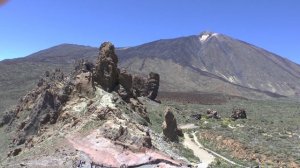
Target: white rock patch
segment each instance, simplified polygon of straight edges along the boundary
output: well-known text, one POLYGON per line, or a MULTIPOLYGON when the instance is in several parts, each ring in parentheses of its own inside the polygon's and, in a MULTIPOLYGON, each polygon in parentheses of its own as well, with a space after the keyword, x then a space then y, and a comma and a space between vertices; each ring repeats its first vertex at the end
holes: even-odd
POLYGON ((105 91, 99 88, 96 88, 96 97, 95 99, 97 100, 96 104, 97 102, 99 106, 113 108, 111 109, 116 109, 115 104, 113 102, 113 96, 112 94, 105 91))
POLYGON ((73 106, 72 110, 79 113, 84 112, 85 112, 85 111, 87 108, 87 104, 84 100, 83 102, 81 102, 73 106))
POLYGON ((200 38, 199 36, 199 40, 201 43, 208 39, 210 35, 208 34, 203 34, 200 38))
POLYGON ((276 89, 270 82, 266 85, 269 87, 270 87, 272 92, 276 92, 276 89))
POLYGON ((219 34, 217 33, 213 33, 212 36, 217 36, 219 34))
POLYGON ((228 79, 230 82, 235 83, 236 83, 236 78, 233 76, 229 76, 228 79))

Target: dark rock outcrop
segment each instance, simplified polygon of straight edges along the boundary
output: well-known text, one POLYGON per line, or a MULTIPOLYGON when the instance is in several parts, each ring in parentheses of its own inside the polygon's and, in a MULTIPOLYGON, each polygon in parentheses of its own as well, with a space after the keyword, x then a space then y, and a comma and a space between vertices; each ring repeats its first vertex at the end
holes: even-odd
POLYGON ((86 72, 91 72, 93 71, 95 67, 94 64, 83 59, 82 60, 76 61, 74 68, 73 74, 74 73, 79 72, 77 73, 86 72))
POLYGON ((0 122, 0 127, 2 127, 7 124, 8 124, 12 121, 15 116, 15 113, 12 111, 8 111, 10 112, 7 112, 1 117, 0 122))
POLYGON ((21 148, 17 148, 9 152, 7 156, 9 157, 14 156, 16 156, 20 154, 22 150, 21 148))
POLYGON ((156 100, 154 99, 156 98, 158 94, 159 84, 160 77, 159 74, 153 72, 152 71, 149 75, 147 82, 147 95, 148 93, 147 97, 152 100, 156 100))
POLYGON ((46 71, 44 77, 39 80, 36 88, 31 91, 19 100, 18 105, 3 117, 1 123, 9 125, 8 129, 11 129, 12 127, 16 127, 16 134, 13 139, 13 144, 18 145, 24 144, 31 136, 36 135, 43 125, 50 124, 55 124, 59 116, 60 109, 68 100, 71 93, 73 89, 73 84, 66 80, 64 75, 58 68, 53 72, 46 71), (28 115, 26 118, 19 116, 23 116, 28 115))
POLYGON ((147 80, 147 79, 141 76, 135 75, 133 77, 133 95, 136 97, 146 96, 147 95, 146 92, 146 86, 145 88, 147 80))
POLYGON ((59 100, 57 95, 52 93, 48 90, 46 90, 35 102, 35 104, 32 110, 28 119, 28 120, 23 121, 19 127, 19 131, 17 136, 14 142, 17 146, 18 145, 25 143, 28 137, 37 134, 37 133, 42 125, 49 123, 50 124, 55 124, 59 115, 59 109, 61 106, 63 102, 59 100))
POLYGON ((133 79, 131 74, 129 74, 126 70, 122 69, 120 72, 119 79, 120 86, 121 84, 127 92, 132 92, 133 79))
MULTIPOLYGON (((126 70, 119 70, 117 66, 118 62, 118 58, 115 52, 114 46, 109 42, 104 42, 100 47, 99 55, 97 59, 97 62, 94 69, 93 77, 93 81, 97 84, 101 86, 104 90, 109 92, 116 91, 122 98, 122 99, 127 101, 133 97, 140 97, 142 96, 147 97, 153 100, 157 97, 159 86, 159 78, 160 80, 159 74, 151 72, 147 78, 140 76, 136 75, 132 76, 132 75, 126 72, 126 70)), ((92 65, 87 67, 93 67, 92 65)))
POLYGON ((240 108, 236 109, 233 109, 231 117, 233 120, 240 119, 246 119, 247 117, 247 115, 245 109, 241 109, 240 108))
POLYGON ((118 62, 118 58, 115 52, 113 44, 109 42, 104 42, 100 47, 99 56, 98 56, 95 68, 94 77, 94 81, 101 86, 104 90, 109 92, 113 91, 118 84, 119 82, 119 77, 118 79, 119 74, 119 70, 117 67, 118 62))
POLYGON ((122 99, 128 102, 130 98, 134 97, 133 96, 133 89, 132 85, 133 81, 132 76, 131 74, 127 73, 127 71, 123 69, 123 70, 120 71, 119 78, 119 84, 116 89, 116 91, 122 99))
POLYGON ((200 120, 202 117, 202 115, 198 113, 199 114, 193 114, 189 117, 196 120, 200 120))
POLYGON ((167 107, 164 113, 164 120, 162 128, 163 128, 163 133, 167 139, 174 142, 178 142, 178 136, 182 136, 183 134, 181 129, 177 128, 177 122, 173 113, 170 107, 167 107))
POLYGON ((157 97, 159 86, 159 81, 160 79, 159 74, 152 72, 151 72, 148 77, 149 78, 143 78, 145 77, 135 75, 133 78, 133 93, 135 97, 140 97, 142 96, 147 97, 152 100, 155 100, 156 96, 157 97))

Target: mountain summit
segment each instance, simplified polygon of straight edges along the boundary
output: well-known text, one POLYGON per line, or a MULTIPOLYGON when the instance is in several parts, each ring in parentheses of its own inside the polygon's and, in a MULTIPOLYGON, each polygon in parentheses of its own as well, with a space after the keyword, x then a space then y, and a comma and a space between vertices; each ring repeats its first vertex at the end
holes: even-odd
POLYGON ((137 69, 142 72, 145 70, 154 69, 161 74, 163 80, 162 85, 163 90, 178 91, 177 89, 180 88, 184 91, 225 91, 229 89, 231 94, 244 95, 244 90, 251 90, 255 92, 273 93, 288 96, 296 95, 299 93, 300 75, 300 66, 286 59, 258 47, 222 34, 210 32, 204 32, 199 35, 178 38, 165 40, 160 40, 124 50, 120 50, 119 53, 124 61, 122 65, 133 70, 137 69), (177 75, 169 75, 173 73, 177 75), (220 88, 222 84, 224 88, 220 88))

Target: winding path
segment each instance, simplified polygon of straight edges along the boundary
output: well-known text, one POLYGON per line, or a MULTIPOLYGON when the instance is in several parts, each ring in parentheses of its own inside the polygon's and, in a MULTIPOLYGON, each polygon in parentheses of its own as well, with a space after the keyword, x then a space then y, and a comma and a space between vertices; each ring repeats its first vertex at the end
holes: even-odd
POLYGON ((215 158, 214 156, 205 150, 200 146, 196 143, 192 141, 193 140, 189 137, 188 133, 184 133, 184 139, 185 137, 183 144, 185 146, 193 151, 194 155, 200 159, 201 163, 197 164, 197 167, 200 168, 207 168, 209 164, 213 162, 215 158))
MULTIPOLYGON (((221 155, 207 148, 203 147, 203 145, 199 142, 197 137, 196 134, 198 132, 194 132, 192 133, 193 141, 190 137, 188 133, 184 133, 184 140, 183 145, 190 149, 194 152, 194 155, 198 157, 201 161, 202 162, 197 165, 198 168, 204 168, 208 167, 209 164, 214 161, 215 157, 216 157, 220 158, 229 163, 238 167, 247 167, 242 165, 241 165, 221 155)), ((181 129, 194 129, 199 127, 193 124, 188 124, 180 126, 181 129)))

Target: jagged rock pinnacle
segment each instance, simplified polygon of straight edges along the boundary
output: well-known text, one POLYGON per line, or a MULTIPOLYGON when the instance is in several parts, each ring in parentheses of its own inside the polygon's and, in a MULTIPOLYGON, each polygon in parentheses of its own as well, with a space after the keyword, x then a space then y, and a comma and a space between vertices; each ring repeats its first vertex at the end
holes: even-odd
POLYGON ((95 68, 94 77, 94 81, 102 87, 105 91, 109 91, 109 92, 113 91, 116 86, 117 86, 119 81, 118 82, 119 69, 117 68, 118 58, 115 53, 113 44, 109 42, 105 42, 100 46, 99 50, 99 54, 95 68))

